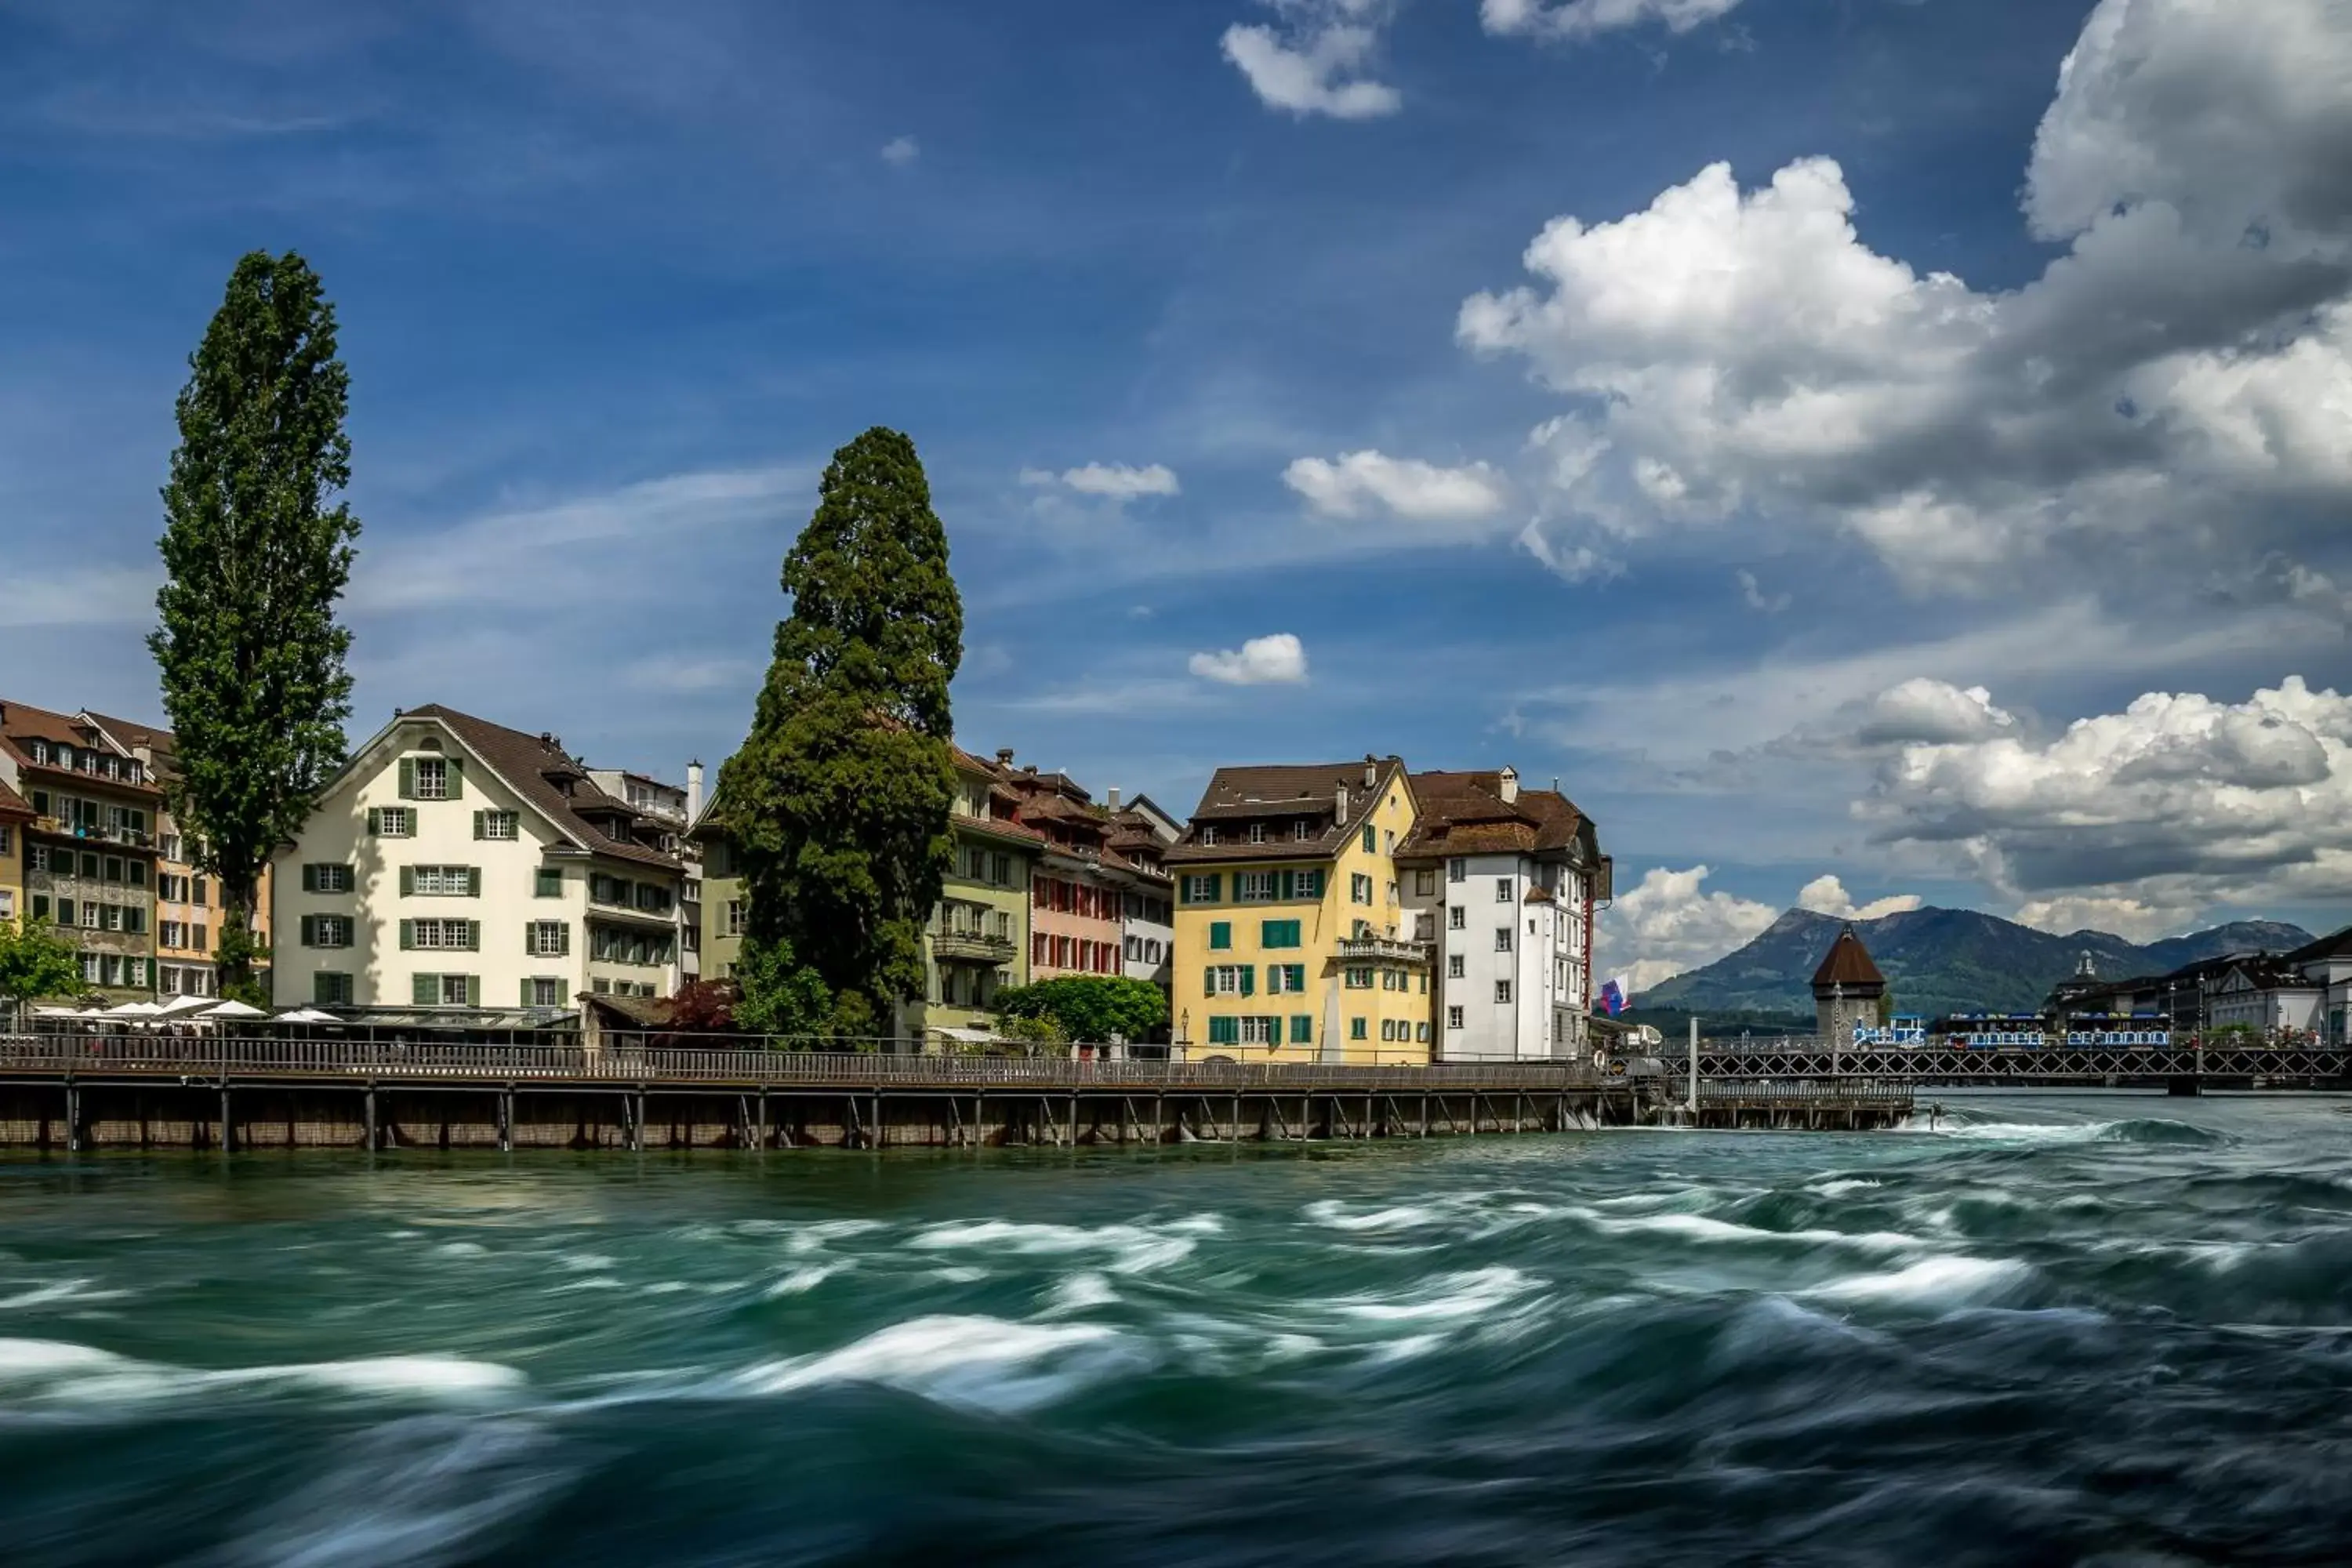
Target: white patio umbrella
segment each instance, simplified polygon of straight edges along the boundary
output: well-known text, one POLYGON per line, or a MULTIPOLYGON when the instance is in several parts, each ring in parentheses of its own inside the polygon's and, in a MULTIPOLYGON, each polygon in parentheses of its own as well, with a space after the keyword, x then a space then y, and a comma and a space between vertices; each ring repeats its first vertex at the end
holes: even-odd
POLYGON ((201 1011, 215 1005, 215 998, 194 994, 181 994, 160 1005, 154 1016, 159 1018, 173 1018, 201 1011))
POLYGON ((266 1016, 264 1010, 236 1000, 232 999, 220 1002, 200 1015, 206 1020, 246 1020, 266 1016))
POLYGON ((306 1006, 275 1016, 274 1022, 290 1024, 333 1024, 341 1021, 336 1016, 315 1008, 306 1006))
POLYGON ((122 1004, 105 1009, 98 1016, 115 1019, 143 1019, 154 1016, 160 1009, 153 1001, 141 1000, 122 1004))

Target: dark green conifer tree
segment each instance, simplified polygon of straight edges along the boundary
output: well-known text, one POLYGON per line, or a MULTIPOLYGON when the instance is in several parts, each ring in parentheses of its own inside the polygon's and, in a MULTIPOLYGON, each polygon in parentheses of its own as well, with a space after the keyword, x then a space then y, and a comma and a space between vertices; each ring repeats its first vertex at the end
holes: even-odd
POLYGON ((783 563, 782 580, 793 607, 775 633, 774 656, 747 742, 723 770, 718 800, 743 866, 749 907, 740 1019, 864 1041, 894 1033, 896 1005, 924 992, 922 933, 953 854, 948 816, 956 785, 950 749, 950 684, 961 662, 962 616, 944 537, 914 445, 904 434, 877 426, 835 453, 821 481, 819 506, 783 563))
POLYGON ((177 773, 165 784, 197 863, 216 876, 224 906, 218 954, 223 994, 254 1000, 255 916, 259 879, 277 846, 295 834, 312 808, 318 789, 343 757, 351 682, 344 662, 351 637, 334 614, 349 575, 359 521, 337 496, 350 482, 347 371, 336 353, 335 315, 318 278, 299 255, 255 252, 238 261, 175 404, 180 437, 163 497, 167 524, 160 545, 168 577, 158 596, 160 625, 150 639, 177 747, 177 773))

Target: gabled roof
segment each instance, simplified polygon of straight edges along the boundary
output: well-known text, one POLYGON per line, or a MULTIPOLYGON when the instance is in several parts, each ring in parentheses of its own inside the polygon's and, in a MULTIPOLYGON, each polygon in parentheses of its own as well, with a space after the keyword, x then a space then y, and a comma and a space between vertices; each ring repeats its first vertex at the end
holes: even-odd
POLYGON ((129 758, 130 750, 105 731, 91 714, 67 715, 11 700, 0 701, 0 743, 25 766, 42 767, 85 781, 98 789, 122 791, 160 797, 163 792, 151 779, 143 783, 100 777, 50 764, 33 763, 28 743, 36 740, 105 752, 129 758))
POLYGON ((551 736, 526 734, 434 703, 404 711, 394 724, 420 720, 437 720, 514 792, 581 847, 593 853, 675 871, 682 869, 682 862, 630 838, 613 836, 591 816, 606 814, 634 821, 642 814, 595 786, 578 760, 564 752, 551 736), (577 780, 568 797, 547 775, 551 773, 577 780))
POLYGON ((1501 770, 1455 772, 1432 771, 1411 775, 1419 811, 1414 830, 1397 852, 1402 861, 1480 854, 1565 854, 1581 847, 1569 858, 1584 860, 1598 858, 1597 841, 1588 818, 1558 790, 1517 789, 1514 799, 1506 803, 1501 770))
POLYGON ((1183 837, 1167 848, 1164 858, 1171 863, 1308 859, 1330 858, 1381 803, 1391 786, 1401 783, 1411 794, 1413 788, 1401 758, 1368 758, 1360 762, 1322 764, 1286 764, 1220 768, 1213 775, 1183 837), (1264 842, 1201 842, 1202 829, 1256 820, 1279 824, 1316 818, 1325 823, 1315 837, 1301 841, 1289 831, 1271 832, 1264 842), (1368 788, 1362 781, 1365 767, 1374 768, 1374 784, 1368 788), (1337 809, 1342 790, 1349 805, 1342 821, 1337 809))
POLYGON ((176 752, 176 735, 165 726, 124 720, 85 710, 83 716, 100 727, 112 739, 127 750, 144 746, 160 753, 171 754, 176 752))
POLYGON ((1870 956, 1850 922, 1842 929, 1812 978, 1811 985, 1818 995, 1837 987, 1850 994, 1861 994, 1874 987, 1883 991, 1886 984, 1884 976, 1870 956))
POLYGON ((2292 965, 2339 958, 2352 958, 2352 926, 2348 926, 2284 954, 2284 962, 2292 965))
POLYGON ((12 819, 31 820, 35 816, 29 804, 7 784, 5 780, 0 780, 0 816, 12 819))

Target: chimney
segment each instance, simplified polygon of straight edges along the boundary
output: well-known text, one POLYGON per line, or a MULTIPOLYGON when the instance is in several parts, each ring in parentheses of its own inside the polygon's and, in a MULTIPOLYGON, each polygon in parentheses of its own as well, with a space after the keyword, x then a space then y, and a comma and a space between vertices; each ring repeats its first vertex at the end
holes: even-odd
POLYGON ((689 762, 687 768, 686 805, 687 817, 689 825, 699 819, 702 808, 704 791, 704 768, 697 758, 689 762))
POLYGON ((999 749, 995 754, 998 764, 1009 770, 1013 763, 1015 754, 1014 749, 1008 747, 999 749))
POLYGON ((1349 798, 1348 789, 1344 783, 1337 786, 1335 795, 1335 819, 1343 827, 1349 817, 1349 798))
POLYGON ((1377 786, 1378 773, 1378 764, 1376 759, 1369 752, 1364 760, 1363 779, 1363 786, 1368 793, 1371 791, 1377 786))
POLYGON ((1110 786, 1106 793, 1106 809, 1115 814, 1121 809, 1121 790, 1117 786, 1110 786))
POLYGON ((1499 793, 1501 801, 1507 805, 1515 804, 1518 796, 1518 779, 1514 768, 1507 765, 1498 773, 1499 793))

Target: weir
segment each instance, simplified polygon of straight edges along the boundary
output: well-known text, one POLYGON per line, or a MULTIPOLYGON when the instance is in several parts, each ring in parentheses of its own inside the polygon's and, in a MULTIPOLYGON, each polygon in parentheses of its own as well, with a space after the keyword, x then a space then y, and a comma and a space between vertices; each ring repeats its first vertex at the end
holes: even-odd
MULTIPOLYGON (((1237 1142, 1293 1142, 1547 1132, 1688 1121, 1676 1079, 1602 1076, 1584 1063, 1531 1062, 1364 1067, 1333 1063, 1214 1063, 504 1044, 73 1035, 0 1037, 0 1145, 57 1149, 464 1148, 585 1150, 1058 1146, 1237 1142)), ((1782 1085, 1774 1098, 1702 1085, 1698 1126, 1853 1130, 1899 1125, 1910 1112, 1910 1095, 1888 1086, 1782 1085)))

